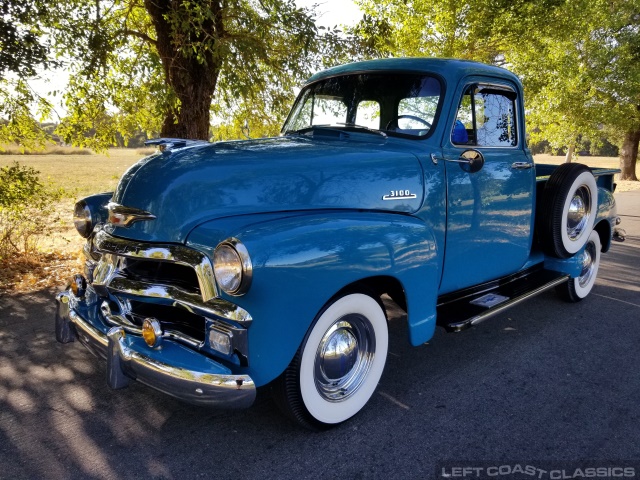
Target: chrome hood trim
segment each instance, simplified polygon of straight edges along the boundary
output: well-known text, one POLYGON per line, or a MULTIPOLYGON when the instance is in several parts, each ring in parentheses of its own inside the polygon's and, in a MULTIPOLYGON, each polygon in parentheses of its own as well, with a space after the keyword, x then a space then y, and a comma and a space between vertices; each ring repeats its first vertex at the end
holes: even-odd
POLYGON ((107 205, 107 209, 109 213, 109 223, 117 226, 121 226, 128 228, 136 222, 144 221, 155 220, 156 216, 147 211, 118 204, 114 202, 109 202, 107 205))

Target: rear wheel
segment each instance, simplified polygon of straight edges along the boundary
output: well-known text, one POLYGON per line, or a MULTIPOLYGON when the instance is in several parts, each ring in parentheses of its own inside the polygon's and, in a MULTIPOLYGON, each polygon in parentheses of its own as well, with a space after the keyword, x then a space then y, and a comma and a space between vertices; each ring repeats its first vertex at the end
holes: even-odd
POLYGON ((377 386, 385 366, 388 347, 388 332, 385 314, 378 301, 367 295, 356 293, 346 295, 329 304, 317 317, 293 360, 287 369, 273 384, 274 398, 282 411, 299 424, 312 429, 322 429, 345 421, 360 411, 371 397, 377 386))
POLYGON ((592 231, 590 235, 581 257, 582 269, 580 275, 575 278, 570 278, 567 282, 556 287, 560 296, 567 301, 572 302, 576 302, 580 301, 588 295, 592 289, 596 279, 600 261, 601 249, 601 244, 599 236, 596 231, 592 231))

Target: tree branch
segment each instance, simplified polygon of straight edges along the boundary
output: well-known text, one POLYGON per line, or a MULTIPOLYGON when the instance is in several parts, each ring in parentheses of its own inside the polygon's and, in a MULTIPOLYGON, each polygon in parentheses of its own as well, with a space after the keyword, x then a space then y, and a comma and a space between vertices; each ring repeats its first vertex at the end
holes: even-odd
POLYGON ((116 33, 124 35, 137 37, 155 46, 157 46, 157 41, 146 34, 142 32, 137 31, 128 29, 123 29, 119 31, 116 33))

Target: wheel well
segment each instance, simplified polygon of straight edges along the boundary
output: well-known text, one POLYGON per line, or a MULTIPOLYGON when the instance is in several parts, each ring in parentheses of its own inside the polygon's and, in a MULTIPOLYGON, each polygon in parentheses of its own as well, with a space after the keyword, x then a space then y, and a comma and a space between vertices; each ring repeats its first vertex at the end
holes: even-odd
POLYGON ((611 245, 611 232, 612 232, 610 223, 606 220, 602 220, 596 225, 595 225, 594 229, 598 234, 600 238, 602 248, 600 249, 604 254, 608 251, 611 245))
POLYGON ((346 286, 338 292, 338 296, 354 291, 365 292, 369 292, 378 297, 386 294, 401 308, 406 312, 407 308, 407 302, 405 293, 401 283, 396 278, 389 276, 376 276, 363 279, 346 286))

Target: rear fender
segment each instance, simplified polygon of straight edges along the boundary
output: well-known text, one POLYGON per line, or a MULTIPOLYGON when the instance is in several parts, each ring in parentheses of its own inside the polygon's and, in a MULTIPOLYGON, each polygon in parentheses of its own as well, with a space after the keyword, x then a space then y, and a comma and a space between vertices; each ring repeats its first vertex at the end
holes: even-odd
MULTIPOLYGON (((610 248, 612 241, 612 237, 617 216, 617 206, 612 192, 608 188, 598 187, 598 209, 594 226, 594 228, 599 234, 602 247, 602 252, 607 252, 610 248)), ((599 180, 604 177, 599 177, 598 180, 599 180)))

